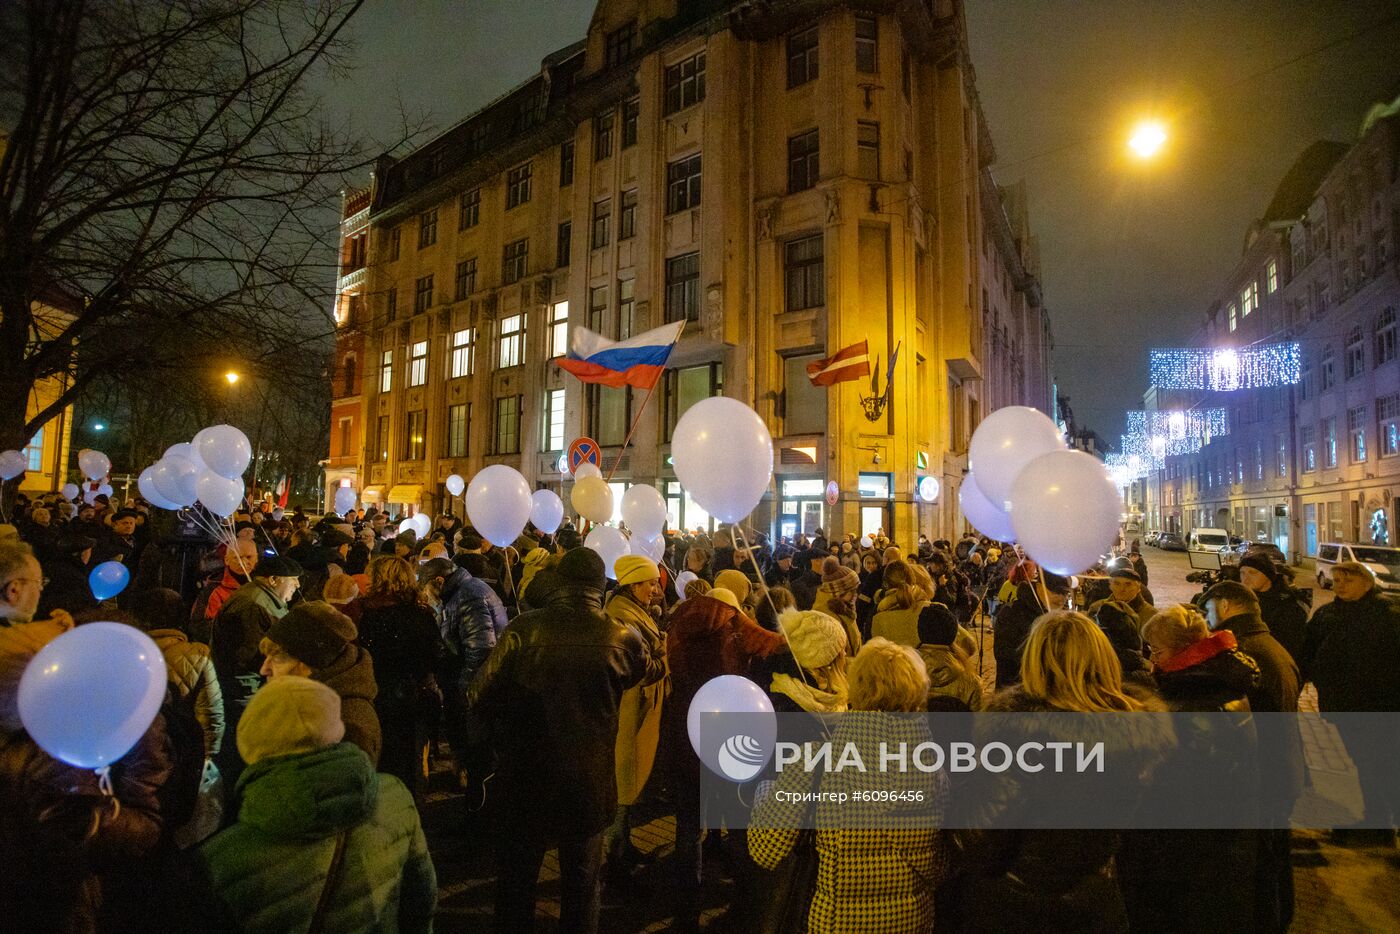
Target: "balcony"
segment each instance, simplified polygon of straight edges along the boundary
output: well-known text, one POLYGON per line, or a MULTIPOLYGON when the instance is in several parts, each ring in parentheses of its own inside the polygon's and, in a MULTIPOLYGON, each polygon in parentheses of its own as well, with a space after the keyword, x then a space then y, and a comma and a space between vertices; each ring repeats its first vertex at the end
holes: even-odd
POLYGON ((340 277, 338 285, 338 291, 342 292, 359 287, 363 284, 367 276, 367 266, 362 266, 340 277))

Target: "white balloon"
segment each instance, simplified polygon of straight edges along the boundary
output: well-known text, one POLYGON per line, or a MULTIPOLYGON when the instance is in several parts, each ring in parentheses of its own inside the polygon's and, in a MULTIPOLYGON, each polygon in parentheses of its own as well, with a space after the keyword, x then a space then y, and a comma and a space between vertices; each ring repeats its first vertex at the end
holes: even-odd
POLYGON ((684 601, 686 598, 685 590, 688 584, 694 580, 698 579, 698 575, 689 570, 683 570, 676 577, 674 585, 675 591, 680 601, 684 601))
POLYGON ((612 489, 600 476, 594 477, 590 476, 576 481, 571 494, 571 502, 575 510, 586 519, 596 523, 604 523, 612 518, 614 506, 614 495, 612 489))
POLYGON ((110 459, 101 452, 89 449, 83 449, 79 454, 79 466, 86 478, 94 481, 102 479, 110 472, 111 466, 110 459))
POLYGON ((982 421, 972 436, 969 447, 969 467, 977 473, 979 489, 992 504, 1005 511, 1016 476, 1031 461, 1044 454, 1066 448, 1058 427, 1048 416, 1038 410, 1022 406, 1009 406, 997 410, 982 421))
POLYGON ((418 540, 421 541, 427 537, 431 530, 431 518, 425 513, 420 512, 409 518, 406 523, 415 533, 418 540))
POLYGON ((859 543, 862 548, 867 549, 872 548, 874 543, 873 539, 870 535, 866 535, 861 538, 859 543))
POLYGON ((16 477, 26 470, 26 461, 22 453, 16 450, 7 450, 0 454, 0 480, 7 481, 16 477))
POLYGON ((181 442, 170 446, 165 452, 163 456, 169 456, 173 455, 187 458, 199 466, 202 465, 202 459, 200 459, 193 445, 189 442, 181 442))
POLYGON ((688 493, 707 512, 723 522, 736 523, 748 516, 761 500, 771 480, 773 468, 773 448, 771 435, 759 415, 741 401, 725 397, 711 397, 697 402, 686 411, 677 424, 672 439, 672 457, 677 478, 688 493))
POLYGON ((633 532, 647 538, 657 537, 664 528, 667 520, 666 503, 660 492, 654 487, 648 484, 633 484, 623 495, 621 506, 622 519, 633 532))
MULTIPOLYGON (((68 483, 61 488, 61 493, 64 498, 70 501, 77 499, 81 492, 80 488, 76 484, 68 483)), ((151 469, 147 467, 147 472, 151 469)))
POLYGON ((208 468, 199 473, 195 486, 198 501, 213 514, 221 518, 226 518, 235 512, 243 498, 244 485, 241 479, 232 479, 223 477, 208 468))
POLYGON ((194 436, 192 445, 197 457, 208 468, 221 476, 231 479, 241 477, 252 459, 252 448, 245 434, 234 426, 222 424, 204 428, 194 436))
POLYGON ((110 499, 112 496, 114 491, 110 484, 106 483, 102 483, 96 491, 99 495, 108 497, 110 499))
POLYGON ((192 461, 176 455, 163 458, 157 462, 152 478, 157 492, 168 501, 181 506, 193 505, 199 497, 195 486, 201 472, 192 461))
POLYGON ((664 536, 659 534, 652 538, 643 538, 639 535, 635 535, 630 541, 630 551, 632 555, 644 556, 661 565, 665 553, 666 545, 664 536))
POLYGON ((453 473, 446 478, 445 485, 448 492, 453 496, 461 496, 465 488, 465 481, 460 475, 453 473))
POLYGON ((466 489, 465 503, 470 522, 485 539, 500 547, 507 547, 521 534, 531 514, 532 505, 530 485, 517 470, 506 465, 497 464, 488 466, 475 475, 466 489))
POLYGON ((354 508, 357 502, 357 493, 353 488, 341 486, 337 488, 334 495, 334 508, 337 513, 344 514, 354 508))
POLYGON ((1020 545, 1037 563, 1057 574, 1072 575, 1088 569, 1111 547, 1118 534, 1122 508, 1122 499, 1104 464, 1092 456, 1081 451, 1061 450, 1042 455, 1024 468, 1012 489, 1011 517, 1020 545))
POLYGON ((564 514, 564 505, 559 496, 552 491, 547 489, 535 491, 531 497, 532 504, 530 515, 530 521, 537 529, 546 534, 553 534, 559 527, 562 522, 564 514))
POLYGON ((580 464, 573 474, 574 479, 578 480, 590 477, 602 478, 603 474, 599 466, 590 462, 585 462, 580 464))
POLYGON ((83 496, 84 502, 90 505, 96 505, 96 500, 99 494, 94 490, 87 490, 83 496))
POLYGON ((144 469, 138 478, 138 489, 142 496, 152 505, 162 509, 177 510, 183 507, 179 504, 174 502, 161 495, 155 486, 153 477, 157 465, 152 465, 144 469))
POLYGON ((594 550, 602 557, 607 575, 610 579, 616 579, 615 562, 630 553, 628 540, 620 530, 607 525, 596 525, 589 533, 585 540, 585 546, 594 550))
POLYGON ((980 490, 979 478, 970 470, 964 478, 959 490, 959 503, 964 517, 977 531, 991 539, 1004 542, 1016 540, 1016 534, 1009 516, 989 500, 980 490))

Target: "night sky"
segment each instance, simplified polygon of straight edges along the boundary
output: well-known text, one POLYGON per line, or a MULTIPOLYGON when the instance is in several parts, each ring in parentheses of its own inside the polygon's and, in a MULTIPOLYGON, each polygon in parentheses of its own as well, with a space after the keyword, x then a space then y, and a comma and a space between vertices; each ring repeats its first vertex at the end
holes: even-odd
MULTIPOLYGON (((1079 421, 1116 442, 1125 410, 1141 406, 1148 346, 1173 346, 1188 339, 1240 256, 1247 225, 1261 213, 1293 159, 1315 138, 1352 141, 1367 108, 1400 92, 1400 0, 1204 0, 1150 3, 1134 0, 967 0, 971 48, 982 101, 998 151, 993 171, 1000 182, 1027 180, 1033 229, 1040 241, 1044 290, 1056 337, 1055 374, 1079 421), (1167 120, 1172 137, 1164 156, 1147 165, 1123 157, 1128 125, 1144 114, 1167 120)), ((413 125, 443 130, 533 74, 543 56, 584 36, 595 5, 591 0, 370 0, 351 26, 357 47, 345 61, 354 68, 323 89, 333 111, 363 136, 385 146, 395 140, 406 114, 413 125)))

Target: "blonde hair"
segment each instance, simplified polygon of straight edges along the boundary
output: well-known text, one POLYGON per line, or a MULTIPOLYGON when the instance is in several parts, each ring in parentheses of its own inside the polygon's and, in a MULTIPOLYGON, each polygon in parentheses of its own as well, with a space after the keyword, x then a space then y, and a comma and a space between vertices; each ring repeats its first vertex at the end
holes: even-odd
POLYGON ((712 588, 710 584, 702 578, 697 578, 685 584, 685 598, 687 599, 707 595, 712 588))
POLYGON ((328 578, 323 588, 323 597, 326 602, 333 604, 341 605, 351 602, 359 595, 359 587, 356 581, 348 574, 334 574, 328 578))
POLYGON ((885 565, 883 581, 885 594, 895 598, 902 608, 909 609, 933 599, 935 593, 931 578, 926 572, 904 560, 900 559, 885 565))
POLYGON ((1208 637, 1210 633, 1207 621, 1193 608, 1179 604, 1155 613, 1141 628, 1140 633, 1145 643, 1152 647, 1174 655, 1195 643, 1208 637))
POLYGON ((921 657, 911 648, 899 645, 881 637, 875 637, 865 644, 848 666, 848 698, 850 710, 921 712, 926 708, 929 683, 926 667, 921 657))
POLYGON ((1059 710, 1078 712, 1128 711, 1144 710, 1144 706, 1123 692, 1121 665, 1107 637, 1095 622, 1083 614, 1072 611, 1053 611, 1042 615, 1035 621, 1022 652, 1021 675, 1022 690, 1059 710))
POLYGON ((407 602, 422 602, 422 598, 412 566, 403 558, 392 555, 380 555, 370 562, 368 569, 370 580, 369 595, 386 595, 407 602))

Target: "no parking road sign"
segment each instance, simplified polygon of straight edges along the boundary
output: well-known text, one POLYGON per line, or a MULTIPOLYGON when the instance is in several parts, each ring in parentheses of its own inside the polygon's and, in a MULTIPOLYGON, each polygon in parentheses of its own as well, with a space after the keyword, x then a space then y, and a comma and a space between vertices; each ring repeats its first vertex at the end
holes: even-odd
POLYGON ((598 442, 588 437, 580 437, 570 444, 567 454, 567 460, 570 473, 574 473, 582 463, 591 463, 602 469, 602 452, 598 442))

